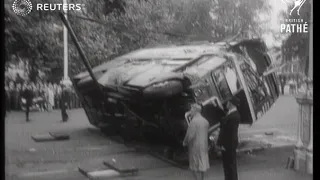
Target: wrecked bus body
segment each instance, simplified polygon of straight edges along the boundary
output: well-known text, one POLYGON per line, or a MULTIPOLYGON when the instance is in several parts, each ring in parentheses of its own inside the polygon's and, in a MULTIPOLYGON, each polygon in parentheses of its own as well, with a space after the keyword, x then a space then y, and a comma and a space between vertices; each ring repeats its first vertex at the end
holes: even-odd
MULTIPOLYGON (((215 44, 188 46, 164 47, 138 50, 112 60, 92 69, 102 91, 102 96, 87 72, 81 73, 73 77, 73 82, 78 94, 81 99, 89 120, 94 126, 101 127, 107 124, 118 128, 129 122, 139 126, 144 126, 174 139, 178 142, 183 138, 187 125, 184 114, 189 110, 191 104, 195 102, 202 102, 215 95, 223 102, 229 99, 233 96, 237 96, 241 101, 240 110, 242 118, 242 124, 251 124, 262 116, 271 106, 275 102, 279 95, 276 76, 271 73, 264 77, 263 73, 271 63, 269 57, 263 49, 251 50, 260 47, 253 43, 264 44, 257 40, 250 40, 248 44, 252 43, 253 47, 241 42, 230 46, 215 44)), ((208 120, 220 119, 212 112, 207 112, 208 120)), ((210 121, 210 126, 216 125, 218 121, 210 121)))
MULTIPOLYGON (((74 76, 71 80, 91 124, 99 128, 110 127, 118 130, 124 127, 137 128, 139 132, 147 137, 154 138, 148 132, 156 134, 165 139, 166 143, 175 146, 180 146, 188 126, 188 116, 186 116, 191 104, 197 102, 203 102, 214 96, 218 97, 222 103, 235 96, 240 100, 239 110, 241 115, 241 124, 252 124, 268 111, 275 102, 279 96, 276 74, 266 72, 272 63, 265 44, 261 39, 250 39, 237 42, 205 43, 201 45, 183 45, 140 49, 116 58, 92 69, 85 56, 70 25, 64 20, 82 58, 88 70, 74 76)), ((219 116, 209 104, 205 106, 204 115, 209 121, 212 134, 219 126, 218 120, 219 116)), ((130 136, 130 129, 123 130, 130 136)))

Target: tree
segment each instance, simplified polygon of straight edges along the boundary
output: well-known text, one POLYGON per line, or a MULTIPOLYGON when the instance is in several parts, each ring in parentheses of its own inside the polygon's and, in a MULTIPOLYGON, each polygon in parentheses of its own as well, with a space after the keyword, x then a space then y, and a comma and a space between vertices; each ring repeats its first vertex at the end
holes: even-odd
MULTIPOLYGON (((285 60, 290 62, 293 58, 298 57, 300 61, 300 65, 302 68, 300 69, 305 69, 306 66, 307 68, 309 50, 308 49, 309 37, 309 33, 291 33, 285 40, 283 43, 283 47, 286 58, 285 60)), ((288 13, 284 12, 283 12, 282 16, 286 19, 303 19, 305 23, 306 22, 309 22, 310 18, 310 10, 311 6, 310 1, 305 1, 305 3, 300 10, 300 15, 299 17, 296 13, 292 13, 291 17, 288 13)), ((291 8, 292 10, 293 5, 288 7, 288 12, 291 8)))
MULTIPOLYGON (((161 44, 176 44, 183 43, 187 41, 202 40, 217 41, 235 35, 240 31, 247 32, 258 35, 262 32, 261 19, 256 18, 259 13, 267 11, 269 7, 265 0, 250 0, 246 1, 230 0, 138 0, 96 0, 89 3, 85 0, 69 0, 69 2, 80 3, 86 4, 84 8, 80 11, 72 11, 68 12, 68 18, 90 62, 93 67, 115 57, 139 48, 161 44)), ((33 11, 25 17, 20 17, 13 13, 11 7, 13 0, 8 0, 5 4, 5 19, 6 27, 5 31, 6 55, 6 59, 9 61, 12 54, 22 57, 28 61, 31 68, 30 78, 35 80, 39 69, 43 70, 48 76, 57 77, 61 77, 63 72, 63 40, 62 29, 63 25, 57 13, 51 12, 33 11)), ((69 43, 69 58, 70 74, 72 75, 84 70, 84 67, 79 59, 79 55, 70 38, 69 43)), ((31 3, 57 3, 53 0, 35 0, 31 3)), ((247 36, 244 32, 243 37, 247 36)))

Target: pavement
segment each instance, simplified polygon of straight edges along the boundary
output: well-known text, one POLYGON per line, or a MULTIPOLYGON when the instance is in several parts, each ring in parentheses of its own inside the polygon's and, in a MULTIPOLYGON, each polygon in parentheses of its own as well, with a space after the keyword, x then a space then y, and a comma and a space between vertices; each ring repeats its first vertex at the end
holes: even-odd
MULTIPOLYGON (((287 147, 276 148, 265 151, 256 152, 256 153, 238 156, 238 171, 239 179, 254 180, 309 180, 314 179, 312 175, 305 174, 288 169, 284 168, 286 167, 287 157, 292 154, 292 146, 285 146, 287 147)), ((113 179, 116 180, 146 180, 150 179, 163 180, 167 179, 182 180, 192 180, 193 177, 190 171, 177 168, 170 167, 151 171, 142 171, 139 176, 135 177, 121 178, 113 179)), ((213 163, 211 163, 211 167, 205 175, 205 179, 219 179, 223 180, 224 178, 222 166, 220 160, 218 160, 213 163)))
MULTIPOLYGON (((115 177, 111 179, 135 180, 164 179, 192 179, 192 176, 187 169, 178 167, 169 162, 164 161, 158 158, 144 152, 137 152, 136 149, 118 142, 104 135, 97 129, 90 125, 83 110, 77 109, 69 112, 70 120, 66 123, 61 123, 61 116, 59 111, 47 112, 35 112, 30 114, 31 122, 26 124, 23 112, 11 112, 5 120, 6 126, 6 134, 5 138, 6 148, 6 179, 25 180, 31 179, 62 180, 67 180, 90 179, 78 170, 80 167, 89 171, 100 170, 104 170, 110 172, 110 167, 106 167, 103 162, 111 159, 117 162, 121 162, 128 167, 131 165, 139 169, 138 174, 119 178, 115 177), (36 134, 48 133, 49 132, 67 133, 71 138, 64 141, 36 142, 30 137, 36 134)), ((303 179, 310 179, 314 176, 299 173, 286 168, 288 157, 292 155, 297 132, 298 112, 298 106, 295 99, 290 96, 282 96, 265 116, 259 120, 252 126, 241 126, 239 130, 241 141, 262 142, 271 146, 266 149, 249 153, 240 153, 238 159, 239 175, 239 179, 258 179, 262 180, 266 179, 303 179)), ((220 159, 213 159, 211 163, 211 168, 206 174, 206 179, 223 179, 221 163, 220 159)), ((108 176, 101 179, 110 179, 108 176)), ((252 145, 248 145, 252 150, 252 145)))

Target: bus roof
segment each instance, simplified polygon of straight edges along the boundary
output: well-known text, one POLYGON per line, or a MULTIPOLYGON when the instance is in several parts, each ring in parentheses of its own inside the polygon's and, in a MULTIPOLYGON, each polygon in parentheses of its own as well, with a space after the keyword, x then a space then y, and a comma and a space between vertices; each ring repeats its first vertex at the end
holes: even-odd
MULTIPOLYGON (((218 53, 219 51, 223 51, 225 46, 221 44, 204 44, 202 45, 192 45, 174 46, 147 48, 145 48, 133 51, 127 54, 117 57, 114 59, 93 68, 92 71, 95 72, 101 71, 112 67, 116 64, 120 64, 121 66, 123 60, 134 59, 138 59, 136 60, 143 59, 149 60, 156 59, 169 59, 176 60, 174 59, 181 60, 191 60, 201 55, 201 54, 212 53, 218 53)), ((87 71, 77 74, 76 76, 77 78, 89 75, 87 71)))

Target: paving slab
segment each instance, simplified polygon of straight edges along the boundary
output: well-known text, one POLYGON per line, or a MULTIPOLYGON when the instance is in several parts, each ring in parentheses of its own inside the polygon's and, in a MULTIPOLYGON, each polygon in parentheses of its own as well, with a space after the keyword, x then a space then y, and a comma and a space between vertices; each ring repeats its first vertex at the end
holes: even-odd
POLYGON ((111 156, 105 159, 104 160, 104 164, 122 173, 131 172, 137 172, 137 171, 150 169, 161 168, 167 167, 172 165, 152 156, 147 154, 133 153, 127 153, 120 156, 111 156))
POLYGON ((111 168, 109 168, 103 164, 103 160, 99 159, 93 159, 95 160, 90 160, 83 162, 80 164, 79 164, 78 168, 79 172, 86 176, 88 176, 89 173, 94 172, 105 170, 109 170, 111 168))
POLYGON ((53 136, 48 133, 43 133, 45 134, 39 134, 31 136, 32 139, 36 142, 41 142, 54 141, 56 140, 53 136))
POLYGON ((110 169, 107 170, 104 170, 89 172, 87 176, 91 179, 97 180, 100 179, 105 179, 117 177, 122 175, 118 172, 114 170, 110 169))
POLYGON ((64 132, 49 132, 49 134, 55 138, 57 140, 66 140, 70 139, 70 138, 69 134, 68 134, 64 132))

